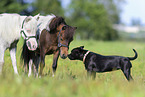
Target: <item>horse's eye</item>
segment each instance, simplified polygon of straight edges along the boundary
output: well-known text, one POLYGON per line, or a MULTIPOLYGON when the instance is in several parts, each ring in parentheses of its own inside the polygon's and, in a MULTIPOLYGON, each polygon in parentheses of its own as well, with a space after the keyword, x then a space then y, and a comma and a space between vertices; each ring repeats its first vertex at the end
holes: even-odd
POLYGON ((60 40, 63 41, 62 37, 60 40))
POLYGON ((32 30, 27 30, 28 33, 32 32, 30 31, 32 30))
POLYGON ((73 37, 72 39, 71 37, 70 42, 73 41, 73 37))

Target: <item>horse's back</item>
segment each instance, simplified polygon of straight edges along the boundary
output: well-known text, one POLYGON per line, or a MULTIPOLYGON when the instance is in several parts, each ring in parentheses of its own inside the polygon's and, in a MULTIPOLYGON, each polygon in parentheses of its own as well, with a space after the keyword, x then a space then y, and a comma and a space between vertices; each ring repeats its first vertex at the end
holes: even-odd
POLYGON ((4 43, 3 44, 7 43, 9 46, 11 42, 17 39, 14 38, 19 36, 19 33, 18 33, 20 29, 20 15, 18 14, 11 14, 3 13, 5 14, 0 14, 0 43, 4 43))
POLYGON ((5 33, 6 33, 10 30, 12 32, 14 28, 15 30, 17 26, 18 28, 20 25, 20 15, 16 14, 9 14, 3 13, 5 14, 1 14, 0 17, 0 33, 4 32, 5 33))

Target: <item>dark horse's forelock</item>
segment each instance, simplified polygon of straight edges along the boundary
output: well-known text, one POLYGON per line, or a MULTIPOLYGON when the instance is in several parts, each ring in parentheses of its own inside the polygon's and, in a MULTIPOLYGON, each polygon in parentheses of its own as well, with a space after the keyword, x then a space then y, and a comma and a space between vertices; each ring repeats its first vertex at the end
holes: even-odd
POLYGON ((50 23, 49 27, 50 29, 50 33, 51 33, 55 32, 56 28, 61 24, 65 24, 66 26, 66 23, 64 19, 64 18, 57 16, 54 18, 53 19, 50 23))
POLYGON ((73 37, 73 36, 75 32, 74 30, 76 29, 68 25, 67 26, 66 25, 67 29, 65 29, 65 34, 64 34, 66 39, 74 38, 73 37))

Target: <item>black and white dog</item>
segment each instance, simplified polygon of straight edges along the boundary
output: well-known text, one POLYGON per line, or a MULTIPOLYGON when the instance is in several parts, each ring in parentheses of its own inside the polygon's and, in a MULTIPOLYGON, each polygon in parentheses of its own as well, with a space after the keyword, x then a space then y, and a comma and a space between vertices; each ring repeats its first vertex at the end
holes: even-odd
POLYGON ((135 60, 137 57, 137 53, 134 48, 133 50, 135 54, 135 56, 134 57, 130 57, 116 56, 105 56, 91 52, 87 50, 83 50, 84 46, 79 47, 75 48, 70 52, 72 53, 68 55, 68 58, 71 60, 80 60, 84 62, 85 66, 85 67, 87 71, 88 76, 93 76, 94 80, 96 76, 96 72, 105 72, 121 69, 128 81, 132 80, 133 79, 131 75, 131 69, 132 65, 130 61, 131 60, 135 60))

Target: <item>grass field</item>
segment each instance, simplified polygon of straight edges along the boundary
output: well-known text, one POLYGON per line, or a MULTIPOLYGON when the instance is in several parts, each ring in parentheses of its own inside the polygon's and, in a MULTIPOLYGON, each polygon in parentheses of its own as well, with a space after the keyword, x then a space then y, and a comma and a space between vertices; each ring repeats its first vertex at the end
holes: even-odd
POLYGON ((20 56, 22 44, 22 40, 18 43, 17 56, 17 64, 19 75, 19 77, 15 76, 13 70, 9 53, 8 49, 5 54, 5 59, 4 72, 3 76, 0 77, 0 97, 145 97, 145 43, 137 42, 130 42, 122 41, 124 42, 117 41, 113 42, 108 42, 88 40, 78 41, 74 41, 71 43, 69 53, 72 48, 84 45, 86 49, 88 49, 91 51, 105 55, 113 55, 130 56, 134 56, 134 51, 133 53, 132 48, 135 48, 139 55, 137 59, 133 61, 132 62, 133 67, 132 68, 132 72, 131 72, 134 79, 134 81, 132 82, 128 82, 121 71, 120 70, 107 73, 97 73, 96 75, 96 79, 94 80, 88 80, 86 77, 86 71, 84 67, 83 62, 79 61, 70 61, 68 58, 64 60, 60 58, 59 58, 57 71, 55 77, 51 77, 51 73, 52 69, 51 67, 52 63, 52 54, 51 56, 47 56, 45 60, 46 61, 46 65, 44 69, 44 74, 46 74, 46 76, 42 78, 34 78, 32 75, 29 79, 24 73, 22 63, 20 63, 20 56))

